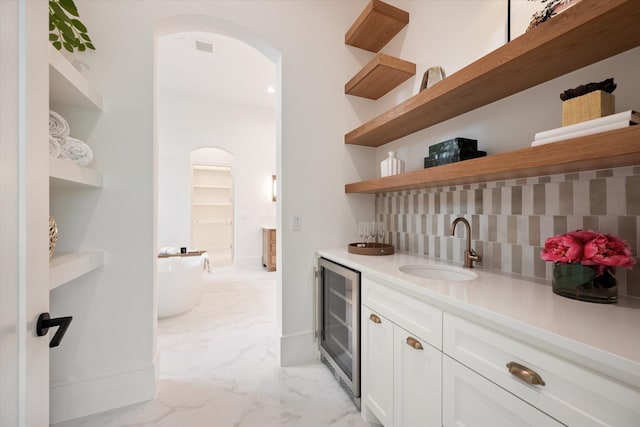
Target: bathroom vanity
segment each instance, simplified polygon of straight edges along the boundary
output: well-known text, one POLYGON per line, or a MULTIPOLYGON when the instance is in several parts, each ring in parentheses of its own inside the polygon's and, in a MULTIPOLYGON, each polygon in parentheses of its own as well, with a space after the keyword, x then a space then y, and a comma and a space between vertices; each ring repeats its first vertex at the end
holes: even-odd
POLYGON ((640 418, 640 301, 624 297, 616 304, 595 304, 572 300, 553 294, 550 284, 525 280, 513 276, 476 269, 466 269, 430 259, 403 254, 373 257, 351 254, 346 249, 318 250, 318 255, 361 272, 361 408, 364 419, 389 427, 478 425, 507 426, 523 425, 538 426, 635 426, 640 418))
POLYGON ((276 271, 276 228, 262 228, 262 240, 263 244, 262 261, 263 266, 270 272, 276 271))

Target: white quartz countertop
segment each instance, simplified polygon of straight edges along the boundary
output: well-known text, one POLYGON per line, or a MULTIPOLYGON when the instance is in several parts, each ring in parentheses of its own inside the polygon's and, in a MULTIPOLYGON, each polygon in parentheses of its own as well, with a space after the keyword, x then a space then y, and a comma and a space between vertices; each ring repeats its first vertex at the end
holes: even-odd
POLYGON ((479 276, 469 281, 448 282, 443 280, 423 279, 399 271, 399 266, 413 264, 454 265, 428 258, 402 254, 382 256, 371 256, 351 254, 345 249, 318 250, 318 255, 359 271, 366 277, 377 279, 390 287, 424 300, 454 314, 463 315, 495 327, 518 338, 640 388, 640 300, 621 296, 617 304, 598 304, 573 300, 553 294, 551 285, 529 281, 476 268, 471 270, 479 276))

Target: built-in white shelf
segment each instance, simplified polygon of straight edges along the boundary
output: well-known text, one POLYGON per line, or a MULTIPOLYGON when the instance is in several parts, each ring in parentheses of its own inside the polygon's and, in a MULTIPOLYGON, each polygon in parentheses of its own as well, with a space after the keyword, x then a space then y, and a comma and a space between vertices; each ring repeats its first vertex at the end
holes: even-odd
POLYGON ((57 187, 68 186, 85 186, 103 188, 103 175, 102 173, 89 168, 79 166, 68 160, 50 157, 49 169, 50 184, 57 187))
POLYGON ((214 189, 231 189, 231 186, 229 185, 208 185, 194 184, 193 187, 194 188, 214 189))
POLYGON ((219 165, 197 164, 193 164, 192 167, 195 170, 209 170, 222 171, 226 172, 230 170, 231 165, 219 165))
POLYGON ((50 105, 62 105, 102 110, 103 106, 102 96, 76 68, 57 50, 53 46, 49 46, 49 89, 50 105))
POLYGON ((104 252, 100 251, 88 251, 86 252, 78 252, 66 253, 55 255, 50 259, 49 266, 49 283, 50 291, 68 282, 100 267, 104 265, 104 252))
POLYGON ((231 224, 231 220, 219 219, 205 219, 203 220, 195 220, 194 219, 193 224, 198 225, 227 225, 231 224))
POLYGON ((193 206, 231 206, 231 202, 230 201, 228 202, 195 202, 194 201, 193 206))

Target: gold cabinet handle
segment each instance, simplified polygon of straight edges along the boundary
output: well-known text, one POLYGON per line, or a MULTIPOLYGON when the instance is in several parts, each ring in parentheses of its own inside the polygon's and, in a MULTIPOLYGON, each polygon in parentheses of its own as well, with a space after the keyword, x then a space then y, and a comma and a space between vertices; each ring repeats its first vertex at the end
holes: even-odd
POLYGON ((523 365, 515 362, 509 362, 506 366, 511 374, 516 377, 529 384, 534 385, 540 385, 544 387, 545 383, 539 374, 523 365))
POLYGON ((412 337, 407 337, 406 339, 406 343, 413 348, 419 350, 423 350, 423 347, 421 343, 416 339, 412 337))
POLYGON ((380 324, 381 322, 381 321, 380 317, 375 314, 370 314, 369 319, 374 323, 380 324))

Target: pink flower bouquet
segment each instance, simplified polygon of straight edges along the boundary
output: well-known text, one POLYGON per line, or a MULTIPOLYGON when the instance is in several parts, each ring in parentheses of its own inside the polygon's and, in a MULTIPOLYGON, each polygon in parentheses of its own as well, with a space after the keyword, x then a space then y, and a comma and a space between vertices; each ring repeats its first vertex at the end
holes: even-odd
POLYGON ((631 268, 635 262, 629 245, 618 237, 608 234, 584 230, 575 230, 562 235, 553 236, 547 239, 541 255, 542 260, 560 263, 578 263, 584 265, 599 267, 597 275, 602 275, 607 267, 622 267, 631 268))
POLYGON ((563 234, 551 237, 546 240, 544 248, 541 253, 541 259, 555 263, 553 274, 553 292, 566 297, 585 301, 603 303, 612 303, 617 302, 617 284, 614 272, 614 268, 618 266, 631 268, 635 261, 632 255, 630 246, 625 242, 617 237, 596 232, 581 230, 577 230, 563 234))

